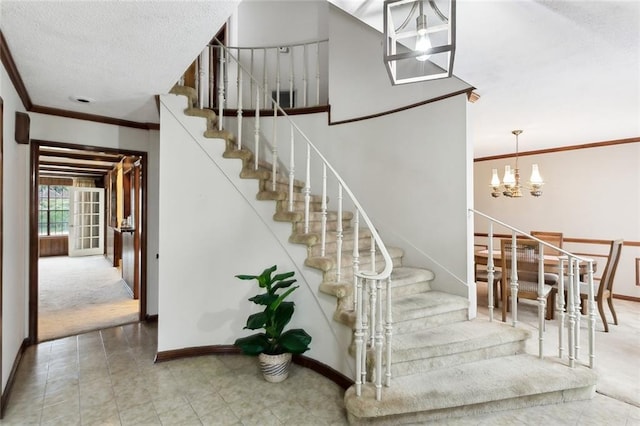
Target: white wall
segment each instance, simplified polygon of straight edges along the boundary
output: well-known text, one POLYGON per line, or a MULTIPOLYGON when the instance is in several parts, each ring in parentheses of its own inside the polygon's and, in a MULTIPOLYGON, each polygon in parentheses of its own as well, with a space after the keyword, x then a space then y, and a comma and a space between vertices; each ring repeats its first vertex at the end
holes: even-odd
POLYGON ((327 1, 310 0, 300 1, 272 0, 268 1, 258 0, 244 0, 239 4, 237 12, 232 19, 232 24, 230 30, 230 45, 246 47, 269 46, 274 46, 322 39, 327 37, 327 21, 328 5, 327 1))
POLYGON ((291 232, 291 224, 274 222, 271 218, 275 212, 275 202, 257 201, 258 184, 257 180, 240 179, 241 161, 222 158, 224 141, 204 138, 205 122, 202 118, 184 116, 183 111, 187 104, 185 97, 165 95, 161 99, 159 241, 160 250, 158 351, 210 345, 231 344, 239 337, 250 334, 243 329, 247 318, 257 308, 246 300, 259 292, 256 284, 235 279, 236 274, 258 274, 265 268, 277 263, 281 272, 294 270, 300 287, 291 297, 298 307, 289 328, 302 327, 312 336, 311 350, 307 355, 351 376, 353 372, 352 360, 345 356, 351 341, 349 329, 331 320, 337 299, 317 292, 321 277, 317 271, 302 269, 307 247, 287 243, 291 232))
POLYGON ((29 247, 28 241, 29 175, 29 146, 15 143, 15 111, 26 112, 3 66, 0 70, 0 94, 4 103, 3 126, 3 215, 2 316, 2 389, 4 390, 18 352, 27 334, 28 257, 29 247))
MULTIPOLYGON (((475 187, 475 208, 510 224, 524 231, 539 230, 559 231, 570 237, 592 239, 619 239, 640 242, 640 143, 625 144, 520 157, 521 179, 526 182, 531 172, 531 165, 536 162, 545 181, 541 198, 531 197, 527 192, 521 199, 491 198, 489 185, 492 168, 497 168, 501 178, 506 164, 515 165, 515 159, 506 159, 476 162, 474 167, 475 187)), ((640 257, 640 248, 624 246, 615 281, 614 293, 627 296, 640 297, 640 286, 636 285, 635 259, 640 257)), ((568 249, 580 252, 593 252, 595 247, 570 245, 568 249)), ((476 220, 476 232, 487 232, 488 227, 485 220, 476 220)), ((604 260, 597 265, 601 272, 604 268, 604 260)))

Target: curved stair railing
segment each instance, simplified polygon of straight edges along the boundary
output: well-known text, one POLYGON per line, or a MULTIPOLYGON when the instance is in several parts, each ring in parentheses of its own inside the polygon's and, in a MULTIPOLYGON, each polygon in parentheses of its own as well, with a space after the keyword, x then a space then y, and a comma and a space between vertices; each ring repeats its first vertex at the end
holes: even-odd
MULTIPOLYGON (((391 301, 391 273, 393 269, 393 260, 369 217, 351 190, 339 174, 305 133, 292 119, 282 106, 280 78, 275 77, 274 96, 268 92, 266 65, 256 65, 256 58, 267 58, 267 50, 288 51, 292 59, 294 50, 301 47, 303 52, 313 51, 316 58, 315 73, 316 103, 321 101, 320 60, 322 46, 326 46, 327 40, 273 48, 227 48, 220 43, 208 45, 196 62, 196 86, 197 100, 193 107, 199 110, 193 114, 207 117, 218 130, 207 130, 207 136, 232 140, 236 158, 253 158, 253 176, 269 177, 271 185, 262 192, 261 198, 287 203, 286 212, 277 213, 274 219, 302 223, 303 232, 294 242, 320 243, 320 256, 314 259, 314 265, 325 271, 334 270, 333 283, 321 283, 324 288, 332 285, 337 288, 333 291, 349 295, 350 307, 355 317, 354 332, 356 375, 354 379, 357 396, 361 395, 362 386, 368 379, 375 382, 377 400, 381 399, 382 386, 390 386, 392 324, 391 301), (349 265, 344 265, 343 239, 345 235, 344 220, 351 215, 344 209, 345 201, 353 207, 353 248, 349 265), (245 103, 253 107, 253 153, 246 148, 242 132, 245 103), (290 157, 288 168, 281 164, 279 154, 280 144, 276 128, 284 124, 290 130, 286 148, 290 157), (224 128, 225 110, 235 110, 237 125, 235 136, 224 128), (328 179, 337 182, 335 196, 337 211, 328 211, 328 179), (320 176, 321 197, 312 196, 312 175, 320 176), (261 125, 265 120, 272 120, 273 133, 269 141, 263 133, 261 125), (374 377, 367 378, 368 356, 374 356, 374 377), (229 70, 235 70, 236 91, 230 91, 229 70), (365 240, 370 236, 370 242, 364 247, 360 247, 361 227, 366 231, 365 240), (304 153, 304 164, 295 164, 296 154, 301 148, 304 153), (273 108, 268 117, 257 106, 268 106, 269 102, 273 108), (296 190, 301 185, 303 207, 301 213, 296 190), (262 83, 250 72, 257 69, 263 70, 262 83), (239 60, 233 51, 250 58, 248 65, 239 60), (296 173, 301 167, 304 172, 304 181, 295 180, 296 173), (311 225, 312 215, 320 220, 319 231, 311 225), (334 231, 328 225, 328 216, 335 217, 334 231), (335 257, 329 257, 329 243, 335 248, 335 257), (244 92, 247 79, 252 93, 248 95, 244 92), (212 94, 215 87, 217 106, 212 94), (262 152, 266 158, 259 158, 262 152)), ((293 63, 291 59, 288 83, 289 94, 295 91, 293 63)), ((302 92, 306 94, 308 78, 304 77, 302 92)), ((280 74, 280 60, 276 59, 276 76, 280 74)), ((307 106, 308 98, 304 94, 301 107, 307 106)))
MULTIPOLYGON (((489 320, 493 321, 494 298, 492 285, 496 271, 493 257, 494 225, 508 229, 511 234, 512 246, 510 286, 512 296, 511 301, 512 323, 514 327, 518 324, 517 296, 518 292, 518 273, 516 249, 516 239, 524 237, 538 242, 538 250, 540 259, 544 256, 544 246, 560 253, 559 276, 556 303, 551 309, 555 309, 558 328, 558 357, 562 359, 565 355, 565 327, 567 330, 567 338, 569 366, 573 368, 580 355, 580 337, 581 323, 580 279, 579 272, 581 263, 586 264, 586 281, 588 289, 587 307, 589 352, 589 366, 593 369, 595 358, 595 334, 596 312, 594 281, 594 260, 573 254, 481 212, 470 208, 468 212, 488 221, 487 253, 487 279, 489 320), (567 295, 565 302, 565 290, 567 295)), ((538 343, 539 357, 543 359, 546 299, 543 295, 543 289, 545 282, 544 273, 544 262, 538 260, 538 343)))

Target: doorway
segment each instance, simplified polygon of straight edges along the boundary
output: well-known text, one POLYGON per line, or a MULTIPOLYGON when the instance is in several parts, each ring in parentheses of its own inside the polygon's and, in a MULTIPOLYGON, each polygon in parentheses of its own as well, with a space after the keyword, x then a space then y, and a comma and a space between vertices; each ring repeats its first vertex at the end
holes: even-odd
POLYGON ((146 317, 146 180, 143 175, 146 168, 146 153, 140 152, 38 140, 31 140, 30 246, 29 289, 29 342, 33 343, 141 320, 146 317), (68 188, 68 200, 54 203, 42 199, 62 187, 68 188))

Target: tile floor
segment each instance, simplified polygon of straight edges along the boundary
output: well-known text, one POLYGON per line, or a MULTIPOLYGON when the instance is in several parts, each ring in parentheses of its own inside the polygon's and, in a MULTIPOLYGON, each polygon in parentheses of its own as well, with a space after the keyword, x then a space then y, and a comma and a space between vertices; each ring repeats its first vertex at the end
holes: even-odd
MULTIPOLYGON (((154 364, 157 328, 153 325, 131 324, 47 342, 28 348, 19 369, 2 424, 11 425, 302 425, 346 425, 342 389, 330 381, 309 370, 294 365, 289 379, 279 384, 266 383, 259 375, 255 359, 239 355, 203 356, 154 364)), ((592 400, 516 410, 450 420, 438 424, 465 425, 640 425, 640 396, 637 392, 640 385, 640 303, 617 301, 621 326, 612 326, 610 335, 627 344, 621 351, 605 343, 601 344, 600 356, 604 361, 598 368, 599 375, 598 392, 592 400)), ((527 327, 527 308, 522 308, 522 326, 527 327)), ((598 340, 609 337, 598 331, 598 340)), ((480 309, 479 318, 487 314, 480 309)))

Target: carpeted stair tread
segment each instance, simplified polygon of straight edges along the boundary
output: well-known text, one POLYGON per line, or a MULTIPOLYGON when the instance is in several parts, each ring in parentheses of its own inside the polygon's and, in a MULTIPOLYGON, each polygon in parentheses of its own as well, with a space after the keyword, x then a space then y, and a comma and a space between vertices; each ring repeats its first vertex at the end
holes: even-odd
MULTIPOLYGON (((289 199, 289 195, 287 192, 267 190, 263 190, 258 192, 257 197, 258 200, 275 200, 280 201, 289 199)), ((305 201, 305 194, 298 192, 293 192, 293 201, 305 201)), ((323 197, 315 195, 310 195, 310 202, 321 202, 323 197)))
POLYGON ((214 123, 217 121, 217 117, 216 113, 212 110, 208 109, 203 109, 194 107, 192 108, 187 108, 184 112, 186 115, 198 117, 202 117, 207 119, 214 123))
MULTIPOLYGON (((336 267, 337 261, 335 256, 317 256, 313 257, 308 257, 305 261, 305 265, 311 267, 324 271, 328 271, 336 267)), ((404 253, 402 249, 395 247, 387 247, 387 251, 392 259, 402 257, 404 253)), ((367 250, 360 252, 359 264, 362 266, 370 264, 370 254, 367 250)), ((342 257, 341 262, 341 266, 344 268, 352 265, 353 259, 353 255, 349 253, 345 253, 342 257)), ((376 263, 382 265, 382 256, 378 252, 376 255, 376 263)))
POLYGON ((433 281, 435 274, 430 270, 403 266, 403 267, 394 268, 391 277, 392 282, 391 287, 393 288, 424 281, 433 281))
POLYGON ((507 343, 523 341, 529 338, 531 334, 529 331, 499 322, 490 322, 479 320, 472 320, 449 324, 425 330, 419 330, 395 336, 392 341, 393 355, 394 362, 399 362, 424 358, 448 355, 455 353, 476 350, 507 343))
POLYGON ((447 313, 457 310, 466 310, 468 307, 468 300, 462 297, 434 290, 421 293, 400 296, 393 299, 393 316, 396 323, 424 317, 447 313))
POLYGON ((370 384, 363 386, 361 398, 355 395, 355 385, 348 389, 345 395, 345 406, 350 415, 350 421, 357 424, 359 419, 366 420, 375 417, 379 418, 381 424, 403 424, 401 414, 434 412, 434 418, 448 418, 447 410, 466 409, 475 409, 474 413, 490 412, 512 408, 513 404, 520 406, 528 406, 552 403, 549 398, 562 402, 569 400, 590 399, 595 391, 596 375, 594 371, 582 366, 573 369, 554 360, 541 359, 529 354, 511 356, 489 359, 428 372, 393 378, 390 387, 382 389, 382 401, 375 401, 375 388, 370 384), (552 395, 540 403, 539 395, 552 395), (578 392, 566 392, 574 389, 578 392))
POLYGON ((176 85, 170 90, 171 94, 177 95, 181 95, 187 97, 189 105, 195 105, 198 96, 197 91, 193 88, 186 86, 176 85))

